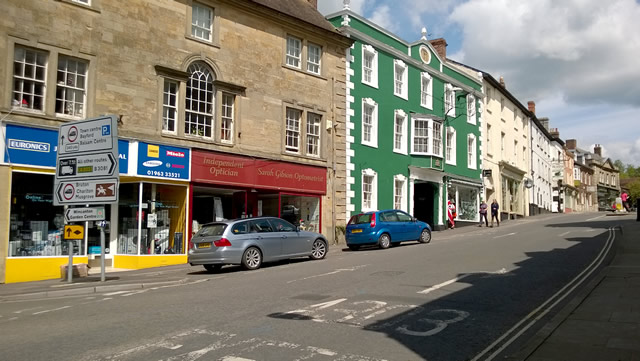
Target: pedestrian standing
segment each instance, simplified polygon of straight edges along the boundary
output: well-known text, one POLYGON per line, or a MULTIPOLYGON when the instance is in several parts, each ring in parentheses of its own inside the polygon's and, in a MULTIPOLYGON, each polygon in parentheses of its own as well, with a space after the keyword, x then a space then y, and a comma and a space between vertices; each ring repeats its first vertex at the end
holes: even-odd
POLYGON ((499 205, 496 199, 494 199, 491 205, 491 227, 493 227, 493 222, 495 217, 495 219, 499 228, 499 223, 500 223, 498 214, 499 210, 499 205))
POLYGON ((488 227, 487 210, 488 207, 486 203, 482 199, 480 206, 480 211, 479 209, 480 217, 480 222, 479 227, 482 227, 483 219, 484 217, 484 222, 486 227, 488 227))

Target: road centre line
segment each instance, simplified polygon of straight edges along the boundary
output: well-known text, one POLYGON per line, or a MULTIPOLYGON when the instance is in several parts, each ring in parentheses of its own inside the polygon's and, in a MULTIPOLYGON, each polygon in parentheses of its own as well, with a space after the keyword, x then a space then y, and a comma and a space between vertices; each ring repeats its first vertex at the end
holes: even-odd
POLYGON ((358 265, 360 266, 355 266, 350 268, 346 268, 338 269, 334 271, 322 274, 307 277, 299 279, 288 281, 287 284, 293 283, 294 282, 306 280, 319 277, 327 276, 347 271, 354 271, 365 267, 369 265, 358 265))
POLYGON ((126 290, 128 291, 117 291, 103 294, 105 295, 103 296, 111 296, 125 293, 129 293, 130 291, 126 290))
POLYGON ((507 234, 494 237, 493 237, 494 239, 510 236, 517 234, 517 232, 514 232, 507 234))
POLYGON ((566 231, 568 232, 565 232, 559 235, 559 237, 562 237, 570 233, 570 231, 566 231))
POLYGON ((478 361, 483 356, 495 347, 510 334, 527 321, 532 318, 531 322, 524 327, 487 358, 486 361, 492 360, 501 352, 543 317, 560 302, 570 294, 590 276, 603 262, 612 246, 615 239, 615 232, 609 226, 609 236, 605 244, 598 255, 591 264, 587 266, 584 270, 562 288, 543 303, 537 308, 526 316, 510 329, 472 359, 471 361, 478 361), (548 304, 571 286, 573 282, 577 282, 571 288, 554 302, 540 314, 537 313, 548 304), (532 316, 538 314, 535 318, 532 316))
POLYGON ((38 307, 34 307, 20 310, 12 312, 18 314, 19 314, 23 312, 37 309, 43 308, 43 306, 36 306, 38 307))
POLYGON ((591 218, 584 221, 591 221, 605 217, 606 216, 599 216, 597 217, 591 218))
POLYGON ((61 307, 53 309, 41 311, 33 313, 32 315, 36 315, 46 313, 51 312, 68 308, 72 307, 70 306, 65 306, 61 307))
POLYGON ((499 270, 492 272, 478 272, 466 273, 460 276, 431 287, 416 293, 422 294, 426 294, 439 289, 448 285, 459 281, 465 278, 473 275, 486 274, 503 274, 507 273, 506 267, 499 270))

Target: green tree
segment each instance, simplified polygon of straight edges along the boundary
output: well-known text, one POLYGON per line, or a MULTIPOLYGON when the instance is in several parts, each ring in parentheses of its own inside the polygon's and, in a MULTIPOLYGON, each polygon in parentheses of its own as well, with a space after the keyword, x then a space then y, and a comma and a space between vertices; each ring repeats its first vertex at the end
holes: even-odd
POLYGON ((620 173, 620 177, 622 178, 626 178, 629 176, 627 176, 625 167, 624 163, 620 160, 615 160, 614 163, 614 165, 620 173))
MULTIPOLYGON (((640 179, 638 179, 628 184, 630 200, 630 204, 634 204, 639 197, 640 199, 640 179)), ((636 207, 640 207, 639 203, 636 207)))
POLYGON ((626 175, 630 178, 640 177, 640 167, 635 168, 632 164, 628 164, 626 168, 626 175))

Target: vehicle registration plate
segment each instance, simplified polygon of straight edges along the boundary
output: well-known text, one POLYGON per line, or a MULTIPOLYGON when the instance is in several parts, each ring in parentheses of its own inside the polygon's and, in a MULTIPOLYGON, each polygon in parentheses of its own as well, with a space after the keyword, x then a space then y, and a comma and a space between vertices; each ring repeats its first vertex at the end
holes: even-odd
POLYGON ((202 242, 204 243, 199 243, 198 245, 198 249, 207 248, 211 248, 211 244, 213 243, 209 242, 202 242))
POLYGON ((362 229, 354 229, 350 232, 353 233, 362 233, 362 229))

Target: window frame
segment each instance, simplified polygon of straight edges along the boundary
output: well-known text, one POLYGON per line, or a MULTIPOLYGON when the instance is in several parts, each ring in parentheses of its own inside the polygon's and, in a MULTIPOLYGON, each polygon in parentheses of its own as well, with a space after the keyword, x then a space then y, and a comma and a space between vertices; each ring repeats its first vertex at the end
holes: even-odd
POLYGON ((444 86, 444 117, 456 117, 455 90, 454 92, 452 84, 446 83, 444 86), (452 111, 450 115, 449 111, 452 111))
POLYGON ((299 109, 291 107, 286 107, 285 122, 285 143, 284 141, 285 152, 289 153, 293 153, 300 154, 300 147, 302 131, 301 130, 303 111, 299 109), (299 116, 297 117, 297 129, 293 127, 290 127, 290 120, 296 120, 296 119, 289 116, 295 111, 299 116), (297 144, 294 149, 294 145, 289 145, 289 138, 297 140, 297 144), (288 135, 291 131, 292 136, 288 135), (293 136, 294 133, 297 133, 297 135, 293 136))
POLYGON ((364 212, 373 211, 377 210, 377 180, 378 174, 372 168, 367 168, 362 171, 361 182, 361 211, 364 212), (365 204, 365 177, 371 177, 371 186, 370 195, 371 193, 369 204, 365 204))
POLYGON ((394 95, 406 100, 408 99, 408 66, 401 60, 395 59, 393 63, 394 67, 394 95), (403 71, 400 75, 400 81, 398 78, 398 70, 400 69, 403 71), (400 82, 400 91, 398 91, 398 82, 400 82))
POLYGON ((476 100, 475 96, 472 94, 467 94, 467 123, 475 125, 477 122, 477 117, 476 100))
POLYGON ((220 120, 218 129, 219 129, 220 142, 228 144, 233 144, 234 142, 236 105, 236 95, 230 92, 222 91, 220 95, 221 104, 220 105, 220 120), (225 100, 231 99, 230 105, 225 100), (224 135, 228 132, 228 138, 224 135), (224 125, 228 123, 228 127, 224 125), (230 111, 230 114, 227 112, 230 111))
POLYGON ((320 114, 309 111, 306 116, 305 149, 305 155, 312 157, 321 157, 321 137, 322 119, 322 115, 320 114), (317 143, 315 144, 316 152, 314 153, 310 152, 310 139, 316 139, 317 143), (312 117, 317 118, 312 122, 314 123, 313 128, 317 129, 317 133, 311 133, 310 128, 312 127, 311 122, 312 117), (317 125, 315 124, 317 119, 317 125))
POLYGON ((456 148, 457 144, 456 139, 456 129, 450 126, 446 127, 445 152, 445 163, 451 165, 457 165, 457 155, 456 148), (449 135, 451 135, 451 141, 449 141, 449 135))
POLYGON ((312 74, 318 75, 322 75, 322 57, 323 51, 322 46, 311 42, 307 42, 306 51, 307 51, 306 62, 306 71, 312 74), (317 57, 318 56, 317 62, 312 62, 311 57, 311 49, 315 47, 318 51, 317 57), (310 69, 309 68, 310 65, 317 67, 317 72, 310 69))
POLYGON ((303 47, 303 43, 301 38, 292 35, 287 33, 285 40, 286 44, 285 53, 285 66, 299 70, 303 69, 302 68, 303 58, 302 59, 303 47), (294 54, 290 54, 290 40, 296 41, 298 45, 298 49, 293 49, 297 51, 297 56, 294 54), (290 64, 289 59, 297 60, 297 65, 290 64))
MULTIPOLYGON (((210 140, 215 140, 215 126, 217 122, 217 92, 214 83, 216 79, 216 75, 209 65, 202 61, 195 61, 190 63, 187 69, 188 77, 185 89, 184 124, 184 135, 191 137, 195 137, 210 140), (198 101, 198 110, 203 101, 190 95, 194 93, 189 91, 189 87, 194 87, 191 84, 195 73, 200 72, 204 74, 203 69, 208 72, 204 79, 211 79, 204 82, 207 86, 205 92, 211 95, 211 100, 204 99, 205 109, 207 105, 211 108, 211 112, 202 111, 193 109, 193 105, 189 105, 194 101, 198 101), (188 114, 193 114, 197 118, 195 122, 189 121, 191 131, 187 132, 188 114), (203 128, 202 134, 200 134, 200 123, 198 116, 204 116, 206 121, 202 124, 203 128), (211 86, 211 91, 207 91, 209 83, 211 86), (207 136, 207 127, 211 132, 207 136), (198 70, 190 71, 197 66, 198 70), (210 124, 206 122, 207 117, 210 124), (195 125, 195 130, 192 129, 195 125)), ((197 80, 199 86, 203 82, 200 76, 197 80)), ((195 88, 200 90, 201 88, 195 88)))
POLYGON ((378 52, 372 46, 368 45, 363 45, 362 48, 362 70, 361 68, 362 74, 361 79, 362 83, 368 85, 377 89, 378 87, 378 52), (370 54, 372 58, 371 71, 371 80, 368 82, 365 78, 365 53, 370 54))
POLYGON ((180 82, 169 78, 163 77, 162 104, 162 132, 165 134, 177 135, 180 116, 179 117, 180 109, 179 103, 180 97, 180 82), (171 84, 175 85, 175 94, 172 95, 175 97, 175 106, 172 107, 170 104, 166 104, 165 99, 168 98, 167 94, 171 95, 171 93, 167 93, 167 89, 166 86, 171 84), (173 131, 168 129, 168 121, 166 122, 164 121, 168 119, 165 110, 173 109, 175 117, 173 120, 173 131), (165 123, 167 123, 167 127, 165 129, 165 123))
POLYGON ((376 148, 378 147, 378 105, 373 99, 369 98, 362 98, 362 104, 361 129, 361 144, 376 148), (372 108, 371 119, 371 125, 370 140, 365 140, 365 117, 367 108, 372 108))
MULTIPOLYGON (((190 19, 191 20, 190 35, 193 38, 203 42, 209 43, 213 43, 214 37, 214 21, 215 17, 214 12, 214 8, 203 4, 201 2, 193 1, 190 6, 191 10, 191 14, 190 19), (197 8, 209 11, 209 20, 208 18, 209 25, 208 29, 193 22, 201 20, 200 18, 196 19, 194 12, 197 8), (200 30, 203 32, 207 31, 210 35, 206 38, 198 36, 193 33, 198 31, 196 30, 200 30)), ((199 16, 199 10, 198 13, 199 16)))
POLYGON ((51 65, 51 56, 50 52, 34 48, 16 44, 13 50, 11 80, 11 100, 12 108, 31 112, 44 114, 47 110, 48 85, 49 69, 51 65), (40 98, 40 108, 34 108, 37 92, 36 88, 38 85, 41 89, 42 94, 37 96, 40 98), (31 92, 25 92, 25 83, 30 83, 31 92), (33 76, 27 76, 27 66, 32 68, 33 76), (21 64, 21 72, 18 76, 16 72, 17 64, 21 64), (17 59, 17 54, 19 50, 23 51, 21 59, 17 59), (34 58, 32 62, 27 62, 30 52, 34 58), (43 65, 38 65, 39 57, 43 57, 43 65), (38 68, 42 68, 41 75, 41 80, 38 74, 38 68), (16 89, 17 82, 21 84, 20 89, 16 89), (25 95, 32 101, 26 100, 25 95), (17 94, 20 99, 16 99, 17 94))
POLYGON ((433 79, 430 74, 426 72, 421 72, 421 106, 428 109, 433 110, 433 79), (429 82, 426 88, 425 90, 425 81, 429 82))
POLYGON ((474 134, 468 134, 467 137, 467 167, 470 169, 477 169, 477 140, 474 134), (470 141, 472 141, 472 144, 470 144, 470 141))
POLYGON ((411 122, 411 147, 410 154, 415 155, 435 156, 441 158, 443 157, 442 136, 443 127, 443 123, 435 119, 427 117, 412 117, 411 122), (426 122, 426 126, 427 134, 420 137, 426 139, 426 151, 416 151, 416 122, 426 122), (438 153, 434 152, 434 147, 436 139, 434 137, 434 123, 438 123, 440 128, 439 133, 438 139, 440 143, 440 148, 438 153))
POLYGON ((402 211, 406 212, 408 207, 407 204, 407 177, 401 174, 394 175, 394 180, 393 184, 394 188, 393 195, 393 205, 394 209, 402 210, 402 211), (400 194, 398 194, 398 182, 402 182, 400 190, 400 194), (400 207, 398 207, 398 197, 400 197, 400 207))
POLYGON ((394 114, 393 151, 400 154, 407 155, 407 138, 408 134, 407 129, 408 129, 407 122, 408 118, 406 112, 400 109, 395 109, 394 114), (401 119, 402 123, 399 130, 398 127, 398 120, 401 119), (400 136, 400 145, 398 148, 398 136, 400 136))
POLYGON ((282 153, 288 155, 295 155, 312 159, 322 159, 325 153, 323 148, 324 144, 323 134, 322 130, 325 122, 326 114, 314 108, 307 108, 299 104, 293 103, 285 103, 283 107, 283 116, 284 122, 283 127, 284 131, 282 135, 282 153), (288 131, 289 110, 294 110, 300 113, 298 132, 298 148, 294 150, 293 146, 288 145, 288 131), (317 141, 317 155, 309 151, 309 138, 314 136, 317 141), (312 117, 315 117, 317 124, 315 128, 317 130, 317 134, 310 133, 310 124, 312 117))

